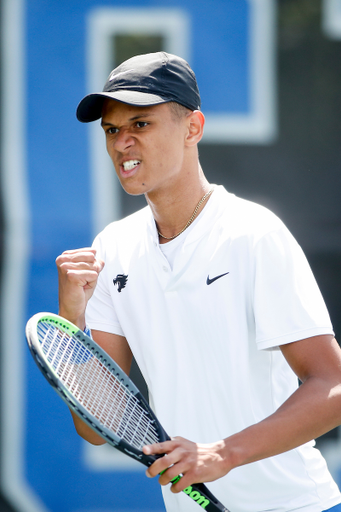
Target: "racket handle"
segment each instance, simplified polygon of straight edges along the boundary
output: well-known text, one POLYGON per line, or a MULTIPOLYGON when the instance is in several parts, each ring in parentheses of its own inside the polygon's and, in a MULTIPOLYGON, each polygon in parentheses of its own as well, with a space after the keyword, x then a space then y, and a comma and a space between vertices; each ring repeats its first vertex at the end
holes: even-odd
POLYGON ((203 483, 193 484, 182 491, 187 495, 205 510, 208 512, 230 512, 209 490, 203 483))
MULTIPOLYGON (((188 496, 205 510, 208 512, 230 512, 210 491, 203 483, 197 483, 190 486, 183 490, 184 493, 188 495, 188 496)), ((155 455, 147 456, 145 461, 141 460, 145 465, 149 466, 159 458, 163 457, 163 455, 155 455)), ((174 484, 182 478, 182 475, 179 475, 173 479, 170 483, 174 484)), ((166 470, 166 469, 160 473, 162 475, 166 470)))

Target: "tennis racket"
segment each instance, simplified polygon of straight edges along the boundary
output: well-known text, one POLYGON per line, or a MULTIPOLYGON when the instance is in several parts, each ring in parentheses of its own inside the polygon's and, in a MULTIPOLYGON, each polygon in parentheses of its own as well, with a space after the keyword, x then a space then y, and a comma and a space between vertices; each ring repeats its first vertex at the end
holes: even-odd
MULTIPOLYGON (((148 467, 160 456, 148 456, 143 453, 142 448, 146 445, 165 441, 170 439, 144 398, 132 381, 114 361, 89 337, 77 327, 60 316, 50 313, 38 313, 29 320, 26 326, 26 337, 32 355, 42 373, 58 394, 77 415, 108 443, 117 449, 148 467)), ((204 509, 209 512, 230 512, 215 497, 203 483, 188 486, 183 492, 204 509)), ((172 482, 176 482, 182 476, 178 476, 172 482)))

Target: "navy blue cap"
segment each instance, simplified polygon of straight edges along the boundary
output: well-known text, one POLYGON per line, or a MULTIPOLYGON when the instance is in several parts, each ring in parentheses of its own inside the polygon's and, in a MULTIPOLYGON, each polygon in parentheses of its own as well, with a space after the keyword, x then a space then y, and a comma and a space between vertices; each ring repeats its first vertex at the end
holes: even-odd
POLYGON ((163 52, 157 52, 133 57, 124 62, 112 71, 107 80, 102 92, 90 94, 84 97, 79 104, 76 113, 78 120, 82 122, 90 122, 101 118, 103 103, 106 98, 110 98, 126 104, 138 106, 150 106, 170 102, 176 102, 192 110, 199 110, 201 105, 200 95, 195 75, 187 62, 180 57, 163 52))

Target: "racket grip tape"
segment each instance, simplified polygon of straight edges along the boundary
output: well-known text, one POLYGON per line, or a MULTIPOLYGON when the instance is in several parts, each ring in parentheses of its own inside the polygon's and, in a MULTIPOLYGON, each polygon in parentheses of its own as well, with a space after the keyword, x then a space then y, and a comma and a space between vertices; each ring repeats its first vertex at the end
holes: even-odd
POLYGON ((182 491, 186 494, 199 505, 208 512, 230 512, 209 490, 203 483, 196 483, 198 484, 193 484, 182 491))
MULTIPOLYGON (((199 505, 208 512, 230 512, 222 503, 220 503, 217 499, 202 482, 197 484, 193 484, 182 491, 186 494, 199 505)), ((179 481, 182 477, 182 475, 179 475, 170 481, 174 484, 179 481)), ((165 470, 160 473, 161 475, 167 470, 165 470)))

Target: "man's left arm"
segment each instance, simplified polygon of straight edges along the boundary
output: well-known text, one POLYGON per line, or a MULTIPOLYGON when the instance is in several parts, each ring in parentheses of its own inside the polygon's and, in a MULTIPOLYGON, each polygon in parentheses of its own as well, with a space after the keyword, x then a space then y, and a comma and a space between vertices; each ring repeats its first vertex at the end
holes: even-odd
POLYGON ((281 346, 282 353, 302 384, 271 416, 223 440, 210 444, 199 444, 180 438, 144 448, 145 453, 166 453, 166 456, 159 459, 147 470, 147 475, 153 477, 167 469, 159 478, 161 485, 166 485, 179 474, 184 475, 172 488, 172 492, 179 492, 193 483, 208 482, 220 478, 236 467, 283 453, 318 437, 341 424, 341 350, 333 335, 322 335, 301 340, 281 346))

